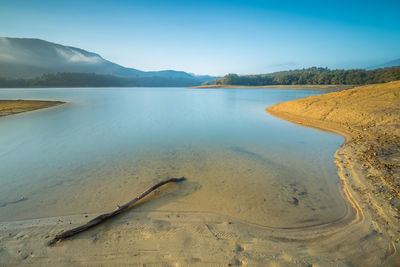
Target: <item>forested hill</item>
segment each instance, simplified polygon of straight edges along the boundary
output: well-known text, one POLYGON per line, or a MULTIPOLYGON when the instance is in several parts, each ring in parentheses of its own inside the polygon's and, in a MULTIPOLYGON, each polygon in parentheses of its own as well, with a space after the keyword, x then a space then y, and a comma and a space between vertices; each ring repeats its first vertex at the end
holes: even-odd
MULTIPOLYGON (((25 82, 19 79, 24 79, 29 84, 38 82, 42 83, 46 82, 40 77, 42 76, 50 82, 50 78, 54 82, 54 78, 61 78, 56 82, 66 86, 72 83, 88 74, 89 83, 97 83, 98 80, 105 80, 120 83, 125 84, 128 79, 129 83, 140 84, 157 84, 157 86, 173 86, 199 85, 205 82, 212 81, 219 77, 203 75, 197 75, 181 71, 170 70, 154 71, 142 71, 137 69, 124 67, 103 58, 98 54, 74 47, 66 46, 38 39, 24 38, 16 38, 0 37, 0 77, 4 78, 13 79, 12 84, 16 83, 15 79, 25 82), (75 81, 65 81, 66 75, 61 76, 56 73, 82 73, 74 76, 75 81), (100 75, 98 76, 89 75, 92 73, 100 75), (46 74, 52 74, 56 76, 46 76, 46 74), (166 80, 166 84, 159 83, 166 80)), ((87 83, 82 81, 81 84, 87 83)))
POLYGON ((400 67, 393 67, 370 70, 357 69, 349 70, 331 70, 327 68, 310 67, 312 68, 277 72, 268 74, 252 75, 245 75, 229 74, 221 78, 206 84, 213 85, 239 85, 252 86, 275 85, 315 85, 338 84, 352 84, 356 85, 380 83, 392 81, 396 80, 400 80, 400 67))
POLYGON ((101 75, 93 73, 57 73, 55 74, 47 74, 34 78, 24 79, 0 78, 0 88, 14 88, 37 87, 161 87, 175 87, 194 86, 199 85, 198 81, 190 78, 174 77, 161 77, 157 76, 151 77, 135 77, 131 78, 127 77, 122 77, 110 75, 101 75))

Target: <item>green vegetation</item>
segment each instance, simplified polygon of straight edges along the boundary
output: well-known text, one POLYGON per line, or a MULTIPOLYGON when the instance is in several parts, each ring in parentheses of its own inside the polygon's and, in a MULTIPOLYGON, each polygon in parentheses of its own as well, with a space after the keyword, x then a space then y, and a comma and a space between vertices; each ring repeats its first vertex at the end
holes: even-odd
POLYGON ((156 76, 152 77, 122 77, 110 75, 102 75, 91 73, 57 73, 55 74, 46 74, 39 77, 27 79, 22 79, 0 78, 0 88, 14 88, 37 87, 151 87, 166 86, 164 87, 172 86, 196 86, 200 84, 199 81, 193 79, 177 77, 176 78, 168 77, 160 77, 156 76))
POLYGON ((348 84, 356 85, 382 83, 396 80, 400 80, 400 67, 393 67, 371 70, 356 69, 352 70, 332 70, 325 68, 312 67, 307 69, 293 70, 277 72, 268 74, 252 75, 246 75, 240 76, 236 74, 229 74, 221 78, 206 84, 225 85, 239 85, 252 86, 275 85, 307 85, 348 84))
MULTIPOLYGON (((355 85, 372 84, 400 80, 400 67, 393 67, 371 70, 364 70, 360 69, 352 70, 330 70, 326 68, 321 68, 314 67, 306 69, 285 71, 267 74, 253 75, 246 75, 240 76, 236 74, 229 74, 217 80, 207 83, 209 85, 232 85, 253 86, 276 85, 355 85)), ((141 76, 133 77, 123 77, 111 75, 103 75, 92 73, 57 73, 55 74, 46 74, 39 77, 26 79, 0 78, 0 88, 46 87, 129 87, 190 86, 198 86, 200 81, 189 78, 175 77, 177 78, 155 76, 145 77, 141 76)))

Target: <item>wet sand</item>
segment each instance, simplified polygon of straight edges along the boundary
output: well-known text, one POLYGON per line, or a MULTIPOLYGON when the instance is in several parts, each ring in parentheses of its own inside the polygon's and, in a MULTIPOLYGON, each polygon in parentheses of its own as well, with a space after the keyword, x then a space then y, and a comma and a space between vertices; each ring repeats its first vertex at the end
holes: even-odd
POLYGON ((33 182, 25 181, 19 183, 11 179, 6 185, 11 192, 24 192, 25 201, 17 202, 22 196, 17 194, 0 197, 0 221, 20 220, 111 211, 119 204, 126 203, 154 184, 169 177, 179 177, 184 174, 188 180, 179 184, 176 190, 167 192, 130 211, 163 211, 209 213, 214 213, 274 229, 295 229, 330 224, 336 221, 341 221, 349 215, 349 210, 338 189, 336 181, 330 174, 325 176, 321 172, 314 175, 315 170, 304 170, 299 167, 279 165, 279 169, 273 167, 278 163, 266 157, 237 148, 226 149, 220 148, 199 150, 188 147, 172 151, 168 149, 141 154, 121 160, 106 159, 93 165, 86 164, 72 173, 67 173, 60 168, 60 176, 51 176, 47 179, 33 182), (22 190, 23 184, 29 183, 29 188, 22 190))
POLYGON ((65 102, 57 101, 52 101, 30 100, 0 100, 0 117, 3 116, 11 115, 24 112, 31 111, 39 109, 51 107, 57 105, 62 104, 65 102))
MULTIPOLYGON (((234 206, 225 196, 232 191, 239 192, 243 202, 254 201, 256 207, 263 206, 256 202, 265 200, 259 193, 268 185, 253 183, 244 188, 237 188, 234 183, 219 180, 214 177, 226 177, 227 172, 232 174, 232 181, 248 175, 262 176, 266 173, 249 174, 249 170, 262 171, 261 167, 266 161, 253 161, 256 156, 236 148, 229 153, 240 153, 249 158, 247 162, 233 160, 226 153, 222 155, 212 154, 218 158, 226 158, 226 163, 214 160, 207 154, 198 158, 194 154, 191 159, 186 153, 165 153, 165 158, 152 163, 139 162, 142 167, 143 175, 139 171, 133 176, 140 177, 146 174, 159 179, 167 174, 179 174, 191 172, 183 166, 174 166, 170 162, 197 162, 199 170, 212 169, 216 172, 205 178, 201 172, 188 175, 192 180, 166 187, 151 195, 148 200, 128 212, 93 229, 50 247, 45 245, 54 235, 84 223, 99 214, 95 213, 13 221, 0 223, 0 265, 55 265, 59 266, 82 265, 87 266, 144 265, 248 265, 281 266, 394 265, 398 260, 398 234, 394 218, 382 217, 383 213, 394 209, 381 209, 362 197, 369 196, 363 176, 354 162, 355 150, 345 150, 350 147, 352 135, 343 128, 321 126, 319 121, 315 120, 315 126, 329 130, 335 129, 347 137, 347 142, 336 154, 339 175, 342 180, 341 193, 347 207, 346 212, 335 220, 322 213, 314 218, 294 221, 292 215, 285 218, 285 213, 268 215, 268 210, 276 204, 265 203, 266 210, 264 214, 234 206), (196 176, 206 179, 208 187, 201 187, 196 181, 196 176), (215 207, 218 213, 204 211, 204 204, 215 207), (227 189, 223 191, 216 190, 216 186, 227 189), (174 158, 175 154, 184 158, 174 158), (267 219, 269 224, 261 223, 267 219), (197 203, 197 207, 189 204, 197 203), (230 173, 231 168, 236 173, 230 173)), ((83 198, 88 207, 95 207, 96 203, 109 212, 116 204, 109 201, 104 206, 104 199, 119 199, 121 205, 152 185, 148 180, 139 181, 139 186, 129 186, 130 181, 112 181, 105 177, 100 188, 87 187, 88 182, 84 180, 79 184, 82 193, 71 187, 69 199, 66 204, 71 213, 78 207, 68 205, 76 200, 78 193, 88 194, 83 198)), ((283 187, 287 184, 279 179, 283 186, 273 186, 281 189, 277 194, 292 201, 295 192, 301 194, 302 190, 283 187)), ((303 207, 287 201, 287 210, 300 218, 303 207)), ((318 198, 311 198, 311 202, 306 205, 312 208, 318 205, 318 198)), ((269 199, 274 199, 274 192, 265 192, 269 199)), ((76 204, 83 210, 87 209, 84 202, 76 204)), ((57 202, 57 189, 55 185, 53 200, 57 202)), ((54 207, 44 202, 43 209, 54 207)), ((12 204, 7 206, 8 212, 12 212, 12 204)), ((108 173, 112 177, 125 177, 108 173)))

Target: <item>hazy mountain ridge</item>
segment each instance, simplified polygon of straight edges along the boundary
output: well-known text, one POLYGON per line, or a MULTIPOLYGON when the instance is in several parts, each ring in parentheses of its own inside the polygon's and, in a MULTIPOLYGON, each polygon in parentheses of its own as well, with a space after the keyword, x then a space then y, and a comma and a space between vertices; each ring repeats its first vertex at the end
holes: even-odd
POLYGON ((103 58, 98 54, 74 47, 61 45, 38 39, 22 38, 14 38, 0 37, 0 76, 7 78, 32 78, 40 76, 44 74, 59 73, 95 73, 101 75, 112 75, 127 78, 159 77, 176 80, 180 78, 187 80, 192 80, 199 84, 218 78, 211 76, 197 76, 181 71, 168 70, 160 71, 150 71, 146 72, 131 68, 124 67, 109 61, 103 58))
POLYGON ((382 64, 373 66, 366 68, 366 70, 372 70, 381 68, 394 67, 400 66, 400 58, 398 59, 396 59, 382 64))

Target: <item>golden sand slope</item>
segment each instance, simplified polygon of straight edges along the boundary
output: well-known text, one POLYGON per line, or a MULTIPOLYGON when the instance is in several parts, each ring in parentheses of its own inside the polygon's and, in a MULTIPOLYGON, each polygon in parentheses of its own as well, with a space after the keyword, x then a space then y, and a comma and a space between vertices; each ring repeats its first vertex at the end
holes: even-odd
POLYGON ((0 116, 3 116, 15 114, 23 112, 30 111, 38 109, 45 108, 57 105, 64 103, 65 102, 55 101, 51 101, 29 100, 0 100, 0 116))
POLYGON ((266 109, 270 114, 293 121, 298 123, 326 129, 344 134, 349 142, 349 140, 362 146, 365 151, 363 156, 364 164, 368 163, 374 165, 373 167, 383 170, 382 177, 386 185, 393 190, 389 192, 394 197, 398 196, 400 185, 400 170, 395 170, 399 167, 400 125, 400 81, 383 84, 360 87, 345 91, 316 96, 313 96, 302 99, 278 104, 266 109))
POLYGON ((393 137, 400 136, 400 81, 382 84, 360 87, 345 91, 327 94, 320 96, 313 96, 298 100, 278 104, 267 109, 268 112, 285 116, 295 116, 299 119, 308 120, 310 119, 317 120, 324 124, 329 123, 335 123, 337 127, 342 128, 349 132, 354 133, 360 130, 364 134, 381 136, 388 134, 393 137))
POLYGON ((399 252, 400 244, 400 138, 400 81, 390 82, 390 83, 358 87, 350 90, 322 95, 309 97, 302 99, 278 104, 268 108, 267 112, 278 117, 297 123, 339 133, 346 137, 346 142, 336 153, 338 168, 344 172, 342 176, 343 181, 348 184, 351 192, 360 207, 365 217, 364 224, 368 224, 375 229, 373 233, 378 232, 381 236, 381 241, 388 243, 390 253, 400 262, 399 252))

